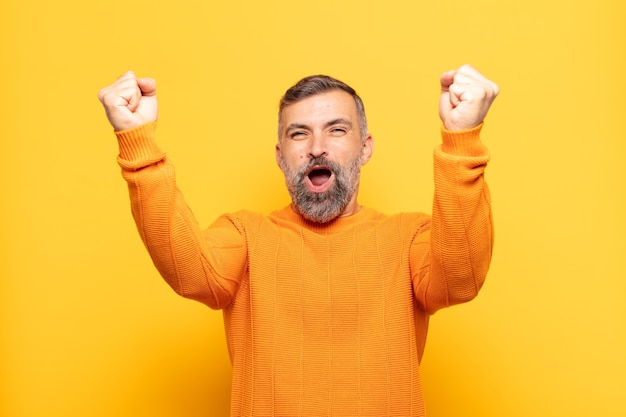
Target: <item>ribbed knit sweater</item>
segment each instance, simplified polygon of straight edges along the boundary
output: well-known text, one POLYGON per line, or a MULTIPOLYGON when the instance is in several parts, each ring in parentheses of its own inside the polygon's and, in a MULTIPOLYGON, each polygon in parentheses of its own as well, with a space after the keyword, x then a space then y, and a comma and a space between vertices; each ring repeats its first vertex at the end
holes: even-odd
POLYGON ((363 206, 357 214, 322 225, 307 222, 289 207, 267 215, 244 211, 222 216, 204 231, 200 228, 176 186, 173 166, 155 142, 155 123, 117 133, 120 146, 119 163, 129 187, 133 214, 142 238, 159 272, 177 293, 223 311, 228 347, 233 368, 231 416, 424 416, 424 408, 418 368, 425 346, 429 316, 439 309, 474 298, 482 285, 490 262, 493 238, 489 194, 482 174, 489 158, 479 138, 480 127, 455 133, 442 129, 443 144, 434 151, 435 192, 432 216, 413 212, 387 216, 363 206))

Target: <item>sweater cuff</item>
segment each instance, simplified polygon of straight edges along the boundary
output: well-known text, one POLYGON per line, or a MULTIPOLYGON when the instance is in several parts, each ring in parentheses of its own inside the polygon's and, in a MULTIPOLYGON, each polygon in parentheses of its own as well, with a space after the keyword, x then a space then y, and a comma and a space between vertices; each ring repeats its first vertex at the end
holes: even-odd
POLYGON ((486 155, 488 153, 487 149, 480 139, 480 132, 484 123, 481 123, 473 128, 462 130, 447 130, 442 125, 441 129, 442 141, 441 150, 445 153, 456 156, 469 156, 473 157, 486 155))
POLYGON ((165 153, 157 146, 155 138, 156 122, 152 122, 128 130, 116 131, 115 134, 118 140, 119 150, 118 162, 123 168, 132 169, 138 169, 157 162, 165 157, 165 153))

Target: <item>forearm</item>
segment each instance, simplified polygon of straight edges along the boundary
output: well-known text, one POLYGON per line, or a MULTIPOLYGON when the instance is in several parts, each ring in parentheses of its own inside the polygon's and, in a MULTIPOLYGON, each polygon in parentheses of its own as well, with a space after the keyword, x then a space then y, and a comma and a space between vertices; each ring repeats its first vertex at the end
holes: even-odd
POLYGON ((426 283, 427 290, 422 288, 425 302, 429 311, 433 312, 441 308, 467 301, 475 297, 484 282, 491 259, 493 240, 493 231, 489 190, 484 179, 484 171, 489 159, 488 151, 480 141, 479 135, 482 125, 466 131, 456 132, 442 130, 443 144, 435 150, 435 190, 430 237, 430 266, 426 283))
POLYGON ((230 299, 236 288, 237 282, 219 278, 211 263, 211 252, 196 220, 177 187, 173 166, 156 144, 154 137, 155 123, 150 123, 128 131, 117 132, 120 146, 120 155, 118 159, 124 179, 128 182, 132 213, 141 237, 157 269, 170 286, 182 296, 198 300, 214 308, 220 308, 230 303, 230 299))

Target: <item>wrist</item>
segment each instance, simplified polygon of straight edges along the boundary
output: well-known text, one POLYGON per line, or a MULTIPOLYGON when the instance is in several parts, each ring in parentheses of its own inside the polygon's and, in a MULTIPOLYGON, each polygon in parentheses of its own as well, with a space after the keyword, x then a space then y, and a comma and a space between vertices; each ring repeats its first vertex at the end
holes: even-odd
POLYGON ((153 162, 162 159, 164 155, 163 151, 156 145, 155 132, 157 124, 155 121, 132 128, 115 132, 119 146, 119 160, 135 163, 148 162, 153 162))
POLYGON ((484 124, 485 123, 481 123, 473 128, 458 130, 448 130, 445 126, 441 125, 441 131, 442 141, 441 150, 446 153, 458 156, 478 156, 485 155, 488 151, 480 139, 480 133, 484 124))

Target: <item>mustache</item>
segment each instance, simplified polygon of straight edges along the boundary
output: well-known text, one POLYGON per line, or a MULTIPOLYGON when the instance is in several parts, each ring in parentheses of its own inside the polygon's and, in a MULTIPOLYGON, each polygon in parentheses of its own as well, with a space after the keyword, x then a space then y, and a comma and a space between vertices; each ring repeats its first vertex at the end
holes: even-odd
POLYGON ((318 156, 320 157, 315 157, 309 160, 309 162, 298 170, 298 175, 301 177, 305 175, 310 169, 316 166, 323 166, 328 167, 331 171, 337 175, 341 171, 341 167, 338 163, 334 162, 323 156, 318 156))

